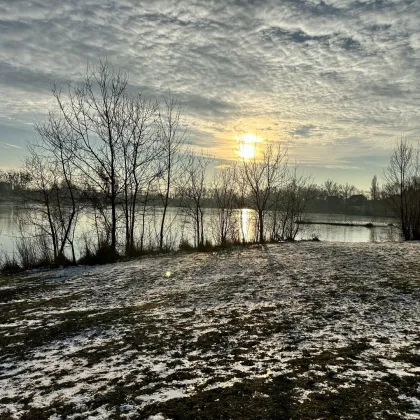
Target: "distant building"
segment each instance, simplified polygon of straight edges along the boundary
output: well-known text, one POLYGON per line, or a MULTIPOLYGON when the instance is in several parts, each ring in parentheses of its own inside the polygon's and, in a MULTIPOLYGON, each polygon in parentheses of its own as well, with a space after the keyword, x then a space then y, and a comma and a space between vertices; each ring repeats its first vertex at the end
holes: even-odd
POLYGON ((347 203, 348 206, 363 206, 367 205, 368 199, 367 197, 362 194, 355 194, 357 195, 353 195, 348 198, 347 203))

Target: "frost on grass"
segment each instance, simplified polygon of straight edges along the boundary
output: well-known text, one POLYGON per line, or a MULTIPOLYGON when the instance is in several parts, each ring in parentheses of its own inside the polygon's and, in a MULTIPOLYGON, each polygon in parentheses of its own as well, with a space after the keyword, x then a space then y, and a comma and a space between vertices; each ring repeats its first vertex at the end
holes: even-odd
POLYGON ((271 418, 339 417, 346 418, 420 418, 420 311, 419 244, 355 244, 302 243, 259 246, 209 254, 194 254, 145 258, 139 261, 92 268, 84 267, 40 273, 34 272, 20 278, 0 279, 0 418, 80 418, 271 418))

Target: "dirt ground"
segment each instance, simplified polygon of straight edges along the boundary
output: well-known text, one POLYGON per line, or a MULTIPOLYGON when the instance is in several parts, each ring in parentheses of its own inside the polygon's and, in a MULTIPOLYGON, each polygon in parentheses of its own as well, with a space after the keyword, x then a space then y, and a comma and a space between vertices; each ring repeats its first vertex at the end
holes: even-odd
POLYGON ((205 254, 195 253, 147 257, 140 260, 99 267, 80 267, 42 272, 38 271, 0 279, 0 419, 89 419, 116 418, 183 419, 300 419, 325 418, 360 419, 420 419, 420 243, 345 244, 303 242, 241 248, 205 254))

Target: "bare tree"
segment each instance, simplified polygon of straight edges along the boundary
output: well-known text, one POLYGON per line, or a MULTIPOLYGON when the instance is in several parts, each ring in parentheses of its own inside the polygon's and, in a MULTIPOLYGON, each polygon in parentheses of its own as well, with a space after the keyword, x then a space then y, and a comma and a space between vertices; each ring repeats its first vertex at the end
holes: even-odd
POLYGON ((419 150, 410 145, 406 138, 401 137, 394 149, 390 159, 390 163, 384 174, 386 182, 384 186, 388 204, 398 219, 403 236, 407 240, 420 239, 420 175, 419 150))
POLYGON ((127 101, 126 91, 128 83, 128 76, 110 66, 105 62, 101 61, 97 67, 88 67, 81 86, 74 86, 69 83, 66 96, 58 86, 53 86, 53 92, 65 121, 72 131, 72 149, 77 150, 75 161, 79 170, 84 174, 86 184, 90 186, 92 190, 100 191, 110 208, 111 213, 110 230, 110 249, 116 253, 117 241, 117 205, 121 186, 119 182, 119 161, 118 157, 121 152, 121 146, 124 134, 130 117, 126 111, 127 101))
POLYGON ((339 187, 337 183, 330 179, 329 179, 324 182, 324 187, 327 196, 337 196, 339 193, 339 187))
POLYGON ((38 202, 40 205, 38 211, 34 212, 33 206, 27 206, 19 222, 21 227, 28 224, 35 227, 35 235, 48 236, 52 249, 53 258, 58 257, 59 243, 56 221, 58 219, 56 210, 55 199, 57 196, 56 192, 58 187, 57 169, 57 162, 49 160, 35 151, 30 150, 30 154, 25 163, 25 168, 31 172, 33 178, 31 184, 34 194, 30 196, 31 201, 38 202))
POLYGON ((72 158, 63 147, 63 139, 65 132, 59 121, 50 115, 49 121, 36 127, 43 141, 41 145, 35 145, 29 146, 29 155, 24 166, 31 174, 31 191, 26 191, 27 204, 21 214, 19 223, 22 231, 24 226, 30 225, 34 228, 33 233, 35 240, 30 246, 28 240, 23 234, 18 244, 22 255, 27 254, 28 247, 39 246, 42 251, 42 260, 62 263, 67 260, 65 248, 70 245, 72 262, 76 264, 74 237, 77 220, 80 210, 80 193, 74 182, 74 168, 72 164, 72 158), (33 203, 40 204, 34 207, 33 203), (50 252, 46 252, 49 247, 50 252))
POLYGON ((373 178, 372 177, 370 192, 371 199, 374 201, 378 200, 379 196, 379 186, 378 182, 377 177, 375 174, 373 178))
POLYGON ((339 194, 344 202, 345 205, 347 205, 348 198, 356 192, 356 188, 354 185, 346 183, 347 184, 342 184, 338 186, 338 188, 339 194))
POLYGON ((281 147, 280 143, 274 144, 268 142, 258 156, 256 155, 250 159, 243 158, 239 166, 239 176, 245 181, 250 206, 256 211, 258 219, 258 240, 261 244, 265 242, 265 228, 264 223, 266 214, 273 202, 272 198, 275 191, 281 187, 285 172, 285 160, 287 155, 287 151, 281 147))
MULTIPOLYGON (((161 134, 161 124, 156 127, 157 117, 157 104, 145 99, 140 95, 134 96, 128 93, 128 76, 119 70, 115 69, 101 60, 97 67, 88 67, 81 86, 69 84, 65 93, 57 86, 53 86, 53 93, 57 101, 62 116, 71 132, 69 137, 68 148, 75 151, 75 163, 83 179, 83 184, 95 214, 95 221, 98 231, 98 241, 105 241, 115 256, 117 252, 117 234, 122 222, 125 236, 125 249, 127 254, 131 253, 135 246, 137 204, 140 197, 148 200, 152 182, 163 173, 156 163, 160 148, 157 147, 158 134, 161 134)), ((143 203, 142 209, 146 210, 147 204, 143 203)))
POLYGON ((298 173, 298 167, 294 166, 288 169, 283 188, 279 189, 276 193, 275 197, 276 203, 275 207, 271 213, 272 228, 271 229, 271 240, 283 240, 294 241, 301 228, 301 224, 307 213, 308 205, 311 199, 315 198, 317 192, 316 187, 312 185, 312 177, 298 173))
POLYGON ((139 96, 135 98, 129 98, 125 106, 123 122, 125 122, 121 142, 121 151, 122 183, 123 200, 122 200, 124 216, 125 240, 126 255, 133 253, 135 246, 135 231, 138 199, 140 194, 143 201, 141 209, 143 210, 142 219, 142 227, 140 241, 140 250, 143 251, 143 243, 146 211, 152 182, 160 175, 156 168, 156 160, 159 155, 154 127, 157 105, 139 96))
POLYGON ((237 195, 235 189, 237 167, 234 165, 224 168, 216 169, 213 179, 212 188, 212 195, 214 203, 216 207, 216 223, 215 236, 216 242, 222 246, 226 246, 230 240, 235 241, 239 238, 235 231, 236 224, 233 216, 236 206, 235 204, 237 195))
MULTIPOLYGON (((71 161, 78 173, 78 183, 83 189, 93 211, 99 247, 105 245, 111 250, 109 257, 117 255, 118 236, 120 231, 124 232, 126 254, 132 253, 136 245, 138 214, 141 210, 141 223, 140 246, 143 250, 143 244, 148 204, 154 188, 161 191, 163 210, 159 238, 159 249, 163 248, 167 209, 172 198, 172 189, 174 178, 178 174, 180 149, 186 134, 180 123, 181 112, 177 103, 171 95, 165 99, 161 107, 139 95, 135 96, 128 92, 128 76, 119 70, 114 69, 107 62, 100 61, 97 67, 88 66, 81 84, 68 83, 66 90, 54 84, 52 91, 59 108, 60 128, 63 134, 62 151, 67 157, 71 155, 71 161)), ((40 133, 46 138, 48 134, 46 128, 40 127, 40 133)), ((60 170, 66 180, 64 169, 62 164, 60 170)))
POLYGON ((159 147, 161 152, 160 157, 160 167, 161 181, 159 184, 162 200, 161 205, 163 207, 158 241, 161 252, 164 248, 165 230, 167 226, 167 214, 168 208, 172 201, 172 193, 181 173, 181 150, 186 138, 186 129, 182 126, 181 121, 182 112, 178 103, 170 93, 160 105, 157 124, 158 124, 159 147))
POLYGON ((206 174, 208 167, 212 160, 209 156, 203 153, 196 154, 190 150, 185 154, 181 189, 182 193, 184 211, 193 222, 194 229, 194 246, 198 247, 203 247, 205 242, 204 231, 204 200, 207 192, 206 185, 206 174))
POLYGON ((42 189, 47 188, 42 193, 44 207, 50 212, 51 224, 56 225, 53 230, 51 225, 51 236, 56 236, 55 240, 57 248, 54 252, 54 258, 64 257, 65 246, 70 245, 73 263, 76 263, 74 236, 77 219, 81 209, 80 190, 77 186, 77 169, 75 165, 75 150, 71 147, 73 143, 71 139, 72 134, 65 120, 59 115, 50 113, 47 121, 35 127, 42 141, 28 149, 32 158, 27 161, 28 169, 32 167, 40 179, 36 181, 42 189), (50 175, 53 181, 48 187, 44 182, 46 173, 53 171, 50 175), (46 197, 49 186, 53 197, 46 197))

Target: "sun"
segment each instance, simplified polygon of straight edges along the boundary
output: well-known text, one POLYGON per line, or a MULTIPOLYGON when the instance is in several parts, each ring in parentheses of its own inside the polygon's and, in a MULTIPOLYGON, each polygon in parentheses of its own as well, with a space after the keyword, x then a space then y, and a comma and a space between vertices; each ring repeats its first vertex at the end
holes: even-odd
POLYGON ((256 143, 262 142, 262 139, 252 134, 246 134, 236 138, 239 144, 236 153, 239 156, 243 159, 250 159, 256 156, 256 143))
POLYGON ((239 145, 239 149, 237 152, 237 153, 241 158, 246 159, 250 159, 254 157, 255 155, 255 146, 251 144, 247 143, 242 143, 240 144, 239 145))

